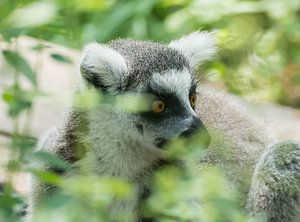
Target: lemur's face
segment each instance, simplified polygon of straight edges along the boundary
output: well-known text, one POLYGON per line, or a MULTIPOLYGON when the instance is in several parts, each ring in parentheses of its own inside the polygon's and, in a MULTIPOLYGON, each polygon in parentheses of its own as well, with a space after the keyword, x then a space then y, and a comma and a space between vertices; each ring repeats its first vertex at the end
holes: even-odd
POLYGON ((195 112, 195 109, 197 97, 195 76, 194 75, 197 65, 210 58, 214 53, 214 39, 212 33, 201 33, 197 32, 166 45, 156 43, 127 40, 120 40, 112 42, 110 45, 102 45, 94 43, 88 45, 81 64, 81 72, 88 86, 95 87, 105 94, 110 95, 117 95, 130 94, 144 97, 146 101, 146 109, 134 111, 126 114, 120 113, 122 117, 123 126, 129 126, 123 130, 129 130, 132 138, 152 149, 161 149, 171 139, 181 136, 189 136, 199 131, 203 133, 208 134, 202 122, 195 112))
POLYGON ((151 77, 145 91, 149 97, 149 110, 137 114, 136 127, 143 138, 147 143, 152 144, 157 148, 162 148, 169 140, 179 136, 189 136, 201 130, 203 134, 207 132, 200 119, 195 112, 196 100, 197 100, 196 83, 192 75, 188 69, 181 70, 169 70, 164 73, 154 73, 151 77))

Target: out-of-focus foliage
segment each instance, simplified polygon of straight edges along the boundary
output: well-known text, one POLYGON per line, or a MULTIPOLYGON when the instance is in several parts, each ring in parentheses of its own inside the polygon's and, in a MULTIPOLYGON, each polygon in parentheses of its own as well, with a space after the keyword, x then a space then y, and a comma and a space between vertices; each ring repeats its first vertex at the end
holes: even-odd
POLYGON ((207 67, 213 75, 209 79, 222 85, 235 94, 243 95, 255 100, 262 100, 273 101, 294 106, 300 106, 300 26, 300 2, 296 0, 254 0, 250 1, 234 0, 147 0, 143 1, 137 0, 63 0, 40 1, 28 0, 2 0, 0 14, 1 18, 0 27, 2 37, 7 41, 21 34, 29 35, 72 47, 81 48, 84 43, 93 40, 103 42, 120 37, 125 37, 166 41, 170 40, 196 30, 218 30, 217 34, 220 47, 220 55, 218 61, 212 63, 207 67))
MULTIPOLYGON (((20 128, 20 115, 26 113, 29 126, 31 109, 37 96, 44 96, 39 90, 36 70, 19 54, 17 36, 28 35, 70 47, 81 48, 83 44, 92 40, 103 42, 120 37, 157 40, 165 42, 196 30, 217 30, 216 35, 220 47, 218 59, 203 67, 209 74, 209 81, 223 87, 236 94, 245 96, 251 99, 272 101, 300 107, 300 0, 151 0, 0 0, 0 40, 8 44, 8 48, 1 52, 2 57, 9 67, 13 81, 12 85, 4 87, 1 99, 7 106, 8 113, 14 124, 14 129, 10 143, 10 160, 7 166, 8 177, 0 197, 0 221, 20 221, 19 215, 25 200, 14 192, 11 186, 11 175, 20 172, 30 172, 42 181, 61 187, 62 191, 48 200, 40 211, 37 221, 108 221, 107 208, 114 198, 125 199, 129 197, 132 191, 131 185, 117 179, 108 179, 89 177, 71 178, 66 180, 52 173, 45 172, 30 163, 34 161, 60 168, 69 168, 67 164, 48 153, 33 152, 37 139, 30 137, 27 127, 20 128), (32 86, 25 88, 20 82, 21 75, 25 77, 32 86)), ((163 221, 189 221, 197 216, 203 221, 250 221, 243 213, 234 192, 223 188, 230 184, 217 170, 208 168, 200 173, 176 165, 172 165, 158 172, 153 179, 153 194, 144 206, 144 214, 156 215, 163 221), (199 210, 197 206, 197 197, 207 203, 199 210), (195 208, 191 207, 188 203, 194 204, 195 208)), ((100 95, 90 92, 76 99, 76 105, 87 108, 92 107, 100 95)), ((52 58, 60 62, 71 63, 71 60, 59 54, 52 54, 52 58)), ((172 148, 182 156, 182 145, 179 141, 172 148)), ((189 158, 197 158, 202 152, 198 150, 189 154, 189 158)), ((38 45, 35 50, 42 51, 44 46, 38 45)), ((122 105, 122 98, 117 102, 122 105)))

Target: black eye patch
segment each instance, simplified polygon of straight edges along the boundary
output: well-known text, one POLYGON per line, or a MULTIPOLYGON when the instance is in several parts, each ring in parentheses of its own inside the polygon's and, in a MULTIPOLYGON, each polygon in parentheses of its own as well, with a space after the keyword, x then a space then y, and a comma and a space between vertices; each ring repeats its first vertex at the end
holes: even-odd
POLYGON ((165 105, 165 109, 163 112, 157 113, 153 112, 150 108, 148 112, 143 112, 139 113, 143 119, 153 122, 159 122, 163 121, 163 120, 175 115, 184 115, 186 112, 186 110, 179 100, 177 96, 174 94, 169 93, 162 90, 158 92, 159 91, 155 91, 150 88, 147 90, 147 94, 149 94, 153 95, 153 101, 157 100, 161 100, 165 105))
POLYGON ((195 84, 192 84, 192 85, 189 92, 189 96, 194 95, 192 94, 196 94, 197 84, 193 83, 195 84))

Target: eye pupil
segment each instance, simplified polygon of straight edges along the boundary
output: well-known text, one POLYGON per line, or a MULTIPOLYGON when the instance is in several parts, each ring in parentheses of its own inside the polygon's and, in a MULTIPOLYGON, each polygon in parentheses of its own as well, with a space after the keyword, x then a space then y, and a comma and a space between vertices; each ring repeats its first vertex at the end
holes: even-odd
POLYGON ((196 102, 196 95, 193 95, 190 97, 190 101, 192 108, 195 108, 196 102))
POLYGON ((152 111, 156 113, 160 113, 160 112, 164 111, 165 107, 165 105, 163 101, 157 100, 158 101, 154 101, 152 104, 152 111))

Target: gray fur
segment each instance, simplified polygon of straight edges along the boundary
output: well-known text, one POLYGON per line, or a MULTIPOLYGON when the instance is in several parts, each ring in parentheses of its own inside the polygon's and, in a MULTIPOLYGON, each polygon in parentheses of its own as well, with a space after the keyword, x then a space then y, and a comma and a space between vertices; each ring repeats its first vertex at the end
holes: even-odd
POLYGON ((163 73, 168 70, 174 69, 175 70, 182 70, 185 68, 189 67, 187 60, 180 52, 163 44, 147 41, 121 40, 114 40, 109 45, 123 55, 126 61, 129 68, 128 73, 130 85, 135 85, 141 82, 145 82, 151 77, 152 73, 163 73))
POLYGON ((255 216, 262 216, 266 217, 267 221, 277 222, 278 221, 287 221, 300 222, 300 145, 289 141, 285 142, 282 142, 270 147, 266 151, 261 157, 258 162, 254 173, 247 206, 248 211, 255 216))
MULTIPOLYGON (((122 91, 136 90, 150 80, 153 73, 158 73, 163 74, 170 70, 178 70, 189 69, 189 64, 187 60, 180 51, 162 44, 153 42, 145 41, 123 40, 113 40, 108 46, 122 56, 126 63, 126 70, 123 69, 123 73, 120 73, 122 77, 115 88, 122 91)), ((96 75, 97 71, 94 64, 89 63, 89 52, 88 48, 86 54, 83 59, 81 65, 81 72, 85 80, 98 88, 100 88, 105 91, 112 86, 106 84, 100 76, 96 75)), ((101 68, 103 72, 112 73, 115 68, 111 68, 106 61, 101 68), (102 69, 105 67, 105 70, 102 69)))
MULTIPOLYGON (((204 86, 198 88, 198 101, 195 111, 191 108, 188 99, 189 90, 194 83, 194 68, 187 55, 195 55, 187 52, 181 53, 187 42, 182 39, 178 42, 172 42, 172 47, 156 43, 138 42, 131 40, 120 40, 114 41, 108 45, 118 53, 118 62, 122 64, 122 56, 126 63, 121 70, 123 74, 116 74, 106 70, 118 70, 116 66, 97 69, 92 68, 95 72, 91 71, 85 56, 81 65, 85 67, 82 74, 84 79, 97 75, 98 80, 103 82, 109 93, 116 94, 121 94, 125 91, 134 91, 139 93, 146 93, 149 87, 155 83, 155 90, 164 90, 169 82, 171 86, 169 91, 182 111, 179 115, 171 114, 158 121, 151 116, 120 112, 110 105, 94 108, 84 112, 80 112, 73 108, 68 111, 65 120, 58 126, 54 128, 40 141, 39 149, 44 149, 54 153, 75 167, 79 167, 83 173, 110 176, 118 176, 135 184, 135 198, 127 202, 118 202, 113 205, 111 211, 116 214, 122 209, 132 213, 132 217, 127 221, 136 221, 138 217, 137 210, 141 196, 147 187, 149 176, 160 162, 162 151, 155 146, 154 142, 157 137, 171 138, 176 137, 190 127, 194 119, 200 117, 212 138, 206 157, 202 160, 201 165, 214 165, 223 171, 238 186, 242 201, 253 216, 265 215, 268 222, 299 222, 297 212, 299 208, 299 166, 300 162, 299 145, 289 142, 276 144, 276 139, 268 131, 266 126, 243 108, 236 98, 204 86), (85 148, 85 153, 79 156, 76 150, 78 146, 85 148), (179 75, 184 75, 184 81, 180 80, 179 75), (125 84, 126 88, 116 87, 125 84), (163 83, 161 89, 157 83, 163 83), (83 142, 82 136, 88 140, 83 142), (261 174, 267 175, 261 178, 261 174), (184 45, 179 44, 184 41, 184 45)), ((50 192, 48 187, 36 181, 33 186, 32 207, 36 208, 40 198, 50 192)), ((204 34, 192 34, 193 42, 200 35, 200 41, 204 34)), ((203 54, 198 53, 202 58, 193 58, 193 61, 205 61, 203 54)), ((103 64, 115 66, 109 61, 105 60, 103 64)), ((102 86, 94 84, 96 88, 102 86)))

